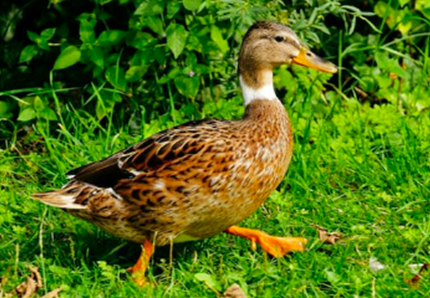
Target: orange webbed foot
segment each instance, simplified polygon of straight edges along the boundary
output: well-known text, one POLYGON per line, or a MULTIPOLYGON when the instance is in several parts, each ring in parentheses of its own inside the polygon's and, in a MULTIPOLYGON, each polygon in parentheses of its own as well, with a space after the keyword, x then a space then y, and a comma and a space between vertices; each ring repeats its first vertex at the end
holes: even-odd
POLYGON ((304 251, 307 239, 300 237, 278 237, 272 236, 268 234, 258 230, 243 228, 236 226, 230 226, 225 232, 234 235, 251 240, 252 249, 256 250, 256 242, 260 245, 262 249, 271 255, 278 258, 284 256, 288 253, 295 251, 300 252, 304 251))
POLYGON ((131 273, 133 281, 140 287, 144 287, 150 285, 150 283, 146 280, 145 275, 145 273, 148 267, 150 259, 154 251, 154 245, 150 242, 146 240, 143 245, 142 247, 142 251, 137 261, 133 267, 127 269, 127 271, 131 273))

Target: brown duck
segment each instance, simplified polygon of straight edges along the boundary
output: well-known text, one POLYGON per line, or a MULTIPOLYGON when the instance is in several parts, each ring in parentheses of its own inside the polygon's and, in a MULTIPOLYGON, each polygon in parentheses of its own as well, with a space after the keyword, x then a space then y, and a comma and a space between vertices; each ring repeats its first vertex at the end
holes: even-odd
POLYGON ((61 208, 75 216, 89 221, 113 235, 142 244, 142 253, 137 262, 131 269, 135 281, 142 286, 145 282, 144 274, 155 246, 161 246, 171 243, 203 239, 224 232, 250 239, 254 248, 256 242, 267 252, 276 257, 280 257, 291 251, 303 251, 306 243, 305 238, 274 237, 257 230, 243 228, 235 226, 254 212, 268 197, 283 179, 291 159, 293 146, 292 128, 286 111, 274 92, 273 83, 273 69, 279 65, 294 63, 334 74, 338 69, 331 63, 323 60, 308 50, 289 27, 273 22, 257 22, 246 33, 240 50, 238 70, 246 110, 243 119, 232 121, 210 119, 190 122, 158 133, 135 145, 102 160, 76 169, 68 173, 70 181, 61 189, 36 194, 32 197, 49 205, 61 208))

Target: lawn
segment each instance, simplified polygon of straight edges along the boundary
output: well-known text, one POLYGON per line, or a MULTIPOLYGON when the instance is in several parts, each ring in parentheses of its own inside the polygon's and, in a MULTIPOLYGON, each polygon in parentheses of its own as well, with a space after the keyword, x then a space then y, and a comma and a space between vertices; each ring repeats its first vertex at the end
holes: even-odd
MULTIPOLYGON (((80 118, 72 112, 68 117, 75 120, 74 125, 82 127, 79 134, 71 135, 62 126, 57 137, 46 135, 43 126, 36 127, 31 146, 1 151, 1 167, 0 266, 6 291, 23 279, 27 272, 26 265, 40 266, 46 290, 63 287, 65 297, 95 297, 141 295, 142 291, 156 297, 214 297, 233 283, 238 283, 252 297, 350 297, 355 295, 362 297, 423 297, 430 293, 428 276, 423 278, 418 289, 413 289, 404 282, 415 274, 408 265, 430 263, 429 248, 430 227, 428 198, 430 188, 429 153, 430 121, 428 113, 404 115, 393 105, 376 105, 362 104, 355 98, 335 97, 315 111, 312 103, 302 99, 299 104, 292 99, 286 103, 296 131, 294 158, 287 175, 278 189, 260 209, 241 225, 261 229, 276 235, 302 235, 309 239, 307 250, 281 259, 271 259, 262 250, 252 251, 247 241, 223 234, 203 241, 175 246, 170 260, 168 247, 157 250, 148 274, 155 287, 142 290, 134 286, 125 270, 138 257, 139 247, 108 235, 89 224, 60 211, 31 200, 28 196, 34 192, 60 186, 66 182, 65 170, 101 158, 138 140, 140 136, 131 136, 125 131, 108 131, 93 133, 99 123, 90 115, 80 118), (342 238, 334 245, 324 245, 318 240, 317 231, 310 224, 319 225, 342 234, 342 238), (370 258, 375 258, 387 267, 374 273, 369 266, 370 258)), ((141 125, 143 130, 150 134, 158 122, 141 125)), ((169 126, 174 123, 167 122, 162 126, 169 126)), ((241 105, 237 99, 234 104, 241 105)))
MULTIPOLYGON (((412 56, 398 45, 407 39, 388 38, 382 32, 374 35, 374 44, 341 31, 337 49, 331 47, 330 60, 341 66, 341 73, 331 76, 294 66, 281 68, 275 72, 275 88, 291 118, 295 139, 293 160, 282 183, 257 212, 243 222, 241 226, 263 230, 273 235, 306 237, 309 241, 304 253, 295 253, 279 259, 271 258, 259 248, 254 252, 248 241, 224 234, 208 239, 167 247, 157 248, 148 272, 152 287, 138 288, 125 270, 134 264, 140 252, 140 246, 114 237, 62 211, 30 199, 31 193, 61 187, 67 180, 65 174, 70 169, 105 157, 161 130, 197 118, 216 118, 239 119, 244 113, 237 81, 234 77, 219 85, 228 91, 219 98, 203 95, 203 100, 179 102, 172 106, 177 97, 167 96, 161 100, 170 108, 160 112, 152 112, 143 107, 129 115, 119 108, 106 108, 101 115, 89 110, 87 104, 101 99, 99 92, 78 94, 77 101, 58 104, 66 90, 51 82, 43 91, 50 91, 50 106, 56 113, 56 120, 39 118, 22 125, 19 121, 7 120, 11 134, 0 151, 0 298, 11 291, 29 275, 28 266, 38 266, 44 283, 37 295, 41 296, 61 286, 60 297, 219 297, 232 284, 237 283, 249 297, 430 297, 430 272, 423 271, 421 278, 414 284, 408 283, 424 264, 430 264, 430 90, 429 37, 411 46, 418 51, 412 56), (333 245, 320 241, 315 224, 342 235, 333 245)), ((17 89, 0 92, 0 98, 38 94, 36 90, 26 91, 17 89)), ((139 106, 146 95, 142 94, 121 103, 129 105, 135 100, 139 106)))

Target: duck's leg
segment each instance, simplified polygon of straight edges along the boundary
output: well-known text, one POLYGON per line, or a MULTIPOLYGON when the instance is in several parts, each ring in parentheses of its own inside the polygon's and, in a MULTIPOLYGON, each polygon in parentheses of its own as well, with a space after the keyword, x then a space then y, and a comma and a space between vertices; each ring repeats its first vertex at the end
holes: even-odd
POLYGON ((261 248, 271 255, 275 257, 282 257, 286 254, 293 251, 304 251, 305 246, 307 242, 307 239, 300 237, 275 237, 261 231, 246 228, 242 228, 237 226, 232 226, 226 229, 226 233, 234 235, 251 240, 252 249, 256 250, 256 242, 261 246, 261 248))
POLYGON ((145 278, 145 274, 146 270, 148 267, 150 259, 154 251, 154 246, 150 241, 146 240, 145 241, 142 246, 142 251, 137 261, 134 266, 128 269, 128 271, 133 274, 132 275, 133 280, 137 285, 142 287, 148 285, 148 283, 145 278))

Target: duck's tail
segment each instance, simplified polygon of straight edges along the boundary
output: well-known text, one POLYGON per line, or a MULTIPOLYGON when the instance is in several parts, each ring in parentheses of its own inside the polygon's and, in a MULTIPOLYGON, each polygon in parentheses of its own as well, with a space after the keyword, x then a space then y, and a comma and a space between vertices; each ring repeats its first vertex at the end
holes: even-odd
POLYGON ((64 209, 86 209, 87 207, 86 205, 80 204, 76 202, 77 197, 80 193, 79 186, 72 184, 74 183, 69 183, 62 188, 56 190, 39 193, 32 194, 31 197, 32 198, 48 205, 64 209))

